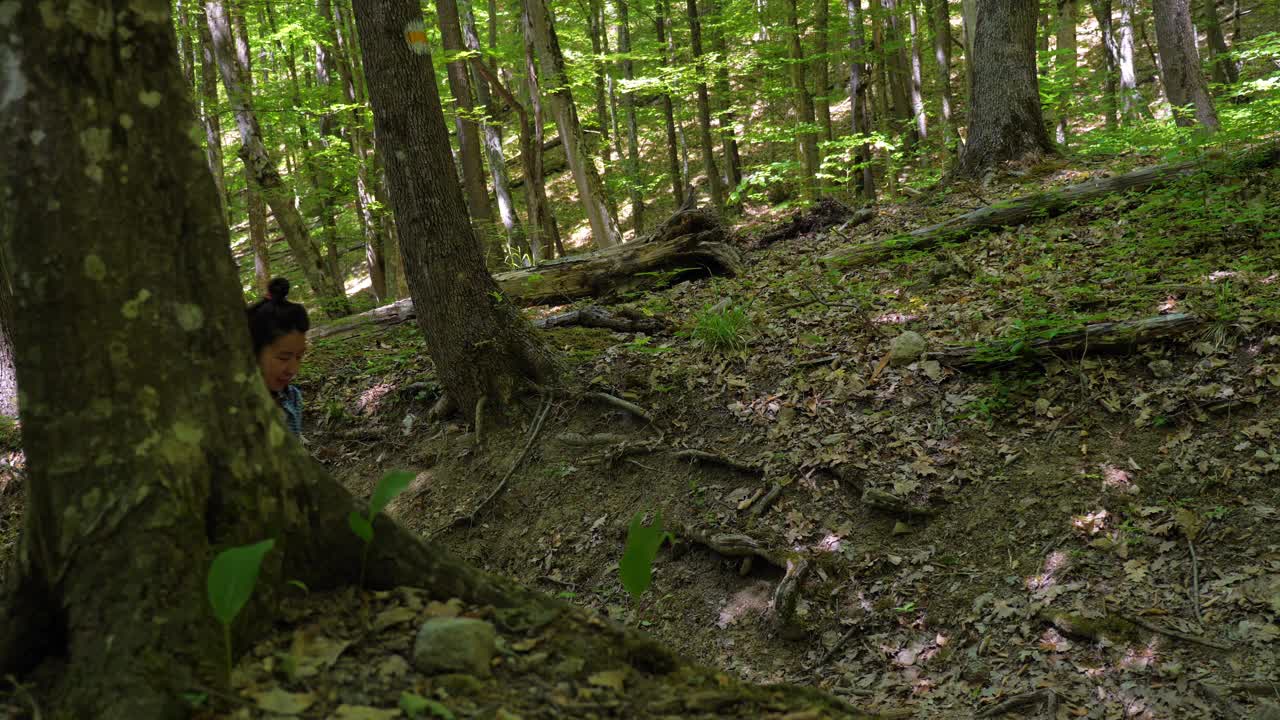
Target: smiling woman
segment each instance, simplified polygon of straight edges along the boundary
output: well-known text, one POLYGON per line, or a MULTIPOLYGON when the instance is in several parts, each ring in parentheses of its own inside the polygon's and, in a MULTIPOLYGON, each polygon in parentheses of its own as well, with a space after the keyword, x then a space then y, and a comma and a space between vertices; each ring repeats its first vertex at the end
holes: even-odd
POLYGON ((249 307, 246 312, 253 344, 254 354, 267 387, 284 412, 287 426, 293 434, 300 434, 302 427, 302 393, 291 381, 298 373, 307 348, 306 333, 311 327, 305 306, 287 300, 290 285, 286 278, 275 278, 268 284, 268 297, 249 307))

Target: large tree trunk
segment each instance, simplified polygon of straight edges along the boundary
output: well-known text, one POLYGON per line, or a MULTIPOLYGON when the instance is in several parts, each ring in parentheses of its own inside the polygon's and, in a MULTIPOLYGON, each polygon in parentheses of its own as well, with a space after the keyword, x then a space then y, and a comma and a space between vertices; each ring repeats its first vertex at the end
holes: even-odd
POLYGON ((423 18, 417 0, 354 0, 377 135, 385 143, 401 149, 386 156, 389 185, 411 293, 417 306, 426 309, 418 321, 443 386, 468 416, 482 397, 501 415, 517 394, 535 385, 555 384, 558 367, 554 357, 534 338, 531 328, 510 303, 504 302, 484 264, 479 246, 470 226, 449 155, 446 128, 430 57, 424 45, 413 47, 404 42, 403 29, 423 18))
MULTIPOLYGON (((730 193, 739 186, 742 180, 742 165, 736 133, 736 118, 733 109, 733 98, 728 69, 728 60, 729 55, 726 39, 727 32, 722 0, 713 0, 714 11, 718 21, 712 37, 713 48, 719 56, 715 72, 715 88, 720 110, 718 116, 718 127, 722 142, 725 168, 726 190, 730 193)), ((661 45, 665 42, 659 39, 661 45)))
MULTIPOLYGON (((861 0, 846 0, 846 5, 850 34, 850 79, 849 90, 851 131, 856 136, 867 136, 870 132, 870 126, 867 93, 867 67, 865 61, 865 31, 861 13, 861 0)), ((859 145, 856 154, 856 160, 862 167, 858 174, 860 194, 869 202, 874 202, 876 196, 874 174, 871 164, 871 153, 869 143, 859 145)))
POLYGON ((928 136, 922 79, 921 37, 918 19, 918 9, 916 0, 909 0, 909 30, 911 35, 910 78, 910 90, 912 111, 914 116, 916 132, 921 140, 925 140, 928 136))
POLYGON ((1056 142, 1065 148, 1069 140, 1071 107, 1075 92, 1077 60, 1076 25, 1076 0, 1059 0, 1058 7, 1057 46, 1055 60, 1055 68, 1061 95, 1057 108, 1056 142))
POLYGON ((817 135, 813 130, 815 123, 815 112, 813 98, 807 87, 805 60, 802 47, 798 17, 797 0, 785 0, 788 46, 790 62, 790 76, 795 103, 797 124, 802 126, 797 133, 803 173, 802 181, 809 199, 817 199, 819 192, 818 174, 820 163, 817 135))
POLYGON ((459 151, 466 202, 471 219, 482 234, 487 263, 494 268, 502 262, 501 248, 493 234, 493 221, 485 181, 478 127, 473 117, 474 107, 472 91, 467 64, 458 54, 466 50, 461 34, 457 0, 435 0, 444 51, 453 58, 446 64, 448 81, 457 111, 455 118, 459 142, 459 151))
POLYGON ((1201 14, 1206 37, 1206 43, 1214 81, 1221 84, 1235 84, 1239 79, 1239 69, 1235 62, 1228 55, 1230 51, 1223 33, 1216 6, 1216 0, 1200 0, 1201 14))
MULTIPOLYGON (((494 119, 497 113, 493 104, 488 84, 472 66, 471 80, 475 89, 477 101, 485 111, 486 121, 481 122, 481 129, 496 200, 508 247, 515 253, 532 253, 519 220, 511 193, 503 147, 502 128, 494 119)), ((474 13, 470 0, 463 0, 461 7, 464 42, 471 53, 479 53, 481 49, 474 13)))
MULTIPOLYGON (((261 193, 256 189, 249 166, 245 165, 243 169, 245 184, 245 205, 249 240, 255 260, 255 276, 258 291, 265 295, 270 278, 268 232, 266 207, 261 193)), ((233 13, 231 19, 233 27, 237 68, 240 73, 240 80, 247 93, 252 94, 253 82, 252 65, 247 28, 243 14, 243 7, 238 7, 233 13)))
POLYGON ((615 218, 609 207, 599 175, 590 157, 579 120, 550 10, 544 0, 523 0, 541 66, 543 82, 552 88, 548 95, 582 205, 591 228, 593 240, 598 247, 609 247, 621 243, 621 233, 615 218))
POLYGON ((205 150, 207 164, 215 184, 219 209, 225 225, 230 226, 222 147, 221 127, 218 111, 218 72, 208 25, 205 16, 203 4, 197 5, 195 22, 197 29, 201 61, 200 68, 200 119, 205 132, 206 145, 205 150))
POLYGON ((813 60, 815 107, 817 121, 822 130, 822 138, 827 141, 834 140, 830 108, 830 81, 829 34, 830 0, 815 0, 814 17, 814 56, 813 60))
POLYGON ((527 12, 521 12, 521 28, 524 39, 524 52, 529 112, 521 127, 521 160, 524 168, 526 187, 525 194, 531 226, 537 234, 532 244, 539 248, 538 260, 550 259, 556 250, 563 254, 563 245, 546 193, 544 177, 544 116, 542 110, 540 81, 531 21, 527 12))
POLYGON ((951 78, 951 50, 952 38, 949 0, 929 0, 926 9, 930 32, 933 40, 933 54, 937 72, 943 138, 946 145, 950 146, 954 145, 956 127, 952 118, 953 96, 951 78))
POLYGON ((1119 50, 1113 29, 1111 0, 1091 0, 1091 4, 1102 40, 1104 61, 1102 72, 1104 72, 1104 93, 1103 102, 1106 129, 1113 130, 1118 127, 1117 86, 1117 78, 1119 63, 1119 50))
POLYGON ((1124 124, 1131 125, 1139 121, 1143 114, 1143 103, 1141 95, 1137 89, 1133 19, 1136 0, 1120 0, 1120 9, 1116 31, 1117 35, 1116 41, 1118 53, 1120 110, 1121 119, 1124 124))
MULTIPOLYGON (((628 89, 622 94, 627 126, 628 152, 628 183, 632 207, 632 225, 634 234, 637 238, 644 230, 644 202, 641 192, 641 174, 636 101, 634 92, 628 89)), ((628 0, 617 0, 618 20, 618 51, 623 54, 622 67, 623 78, 629 82, 634 80, 634 63, 630 56, 632 49, 628 8, 628 0)))
POLYGON ((340 283, 326 272, 325 263, 311 242, 305 222, 293 203, 293 196, 279 175, 275 162, 266 148, 248 88, 243 85, 241 65, 236 58, 230 22, 223 0, 206 0, 206 14, 218 68, 236 117, 242 141, 241 158, 251 175, 252 183, 263 195, 272 212, 304 275, 319 298, 324 310, 331 315, 344 315, 350 311, 344 289, 340 283))
MULTIPOLYGON (((16 301, 9 269, 10 262, 4 258, 5 249, 0 246, 0 415, 16 418, 19 412, 18 401, 17 378, 14 363, 14 347, 13 340, 16 324, 16 301)), ((15 230, 5 224, 5 213, 0 213, 0 238, 9 237, 15 230)))
POLYGON ((606 84, 606 63, 601 59, 608 54, 601 41, 605 33, 602 18, 603 11, 602 0, 588 0, 588 33, 592 48, 593 57, 591 63, 594 87, 596 111, 596 123, 599 135, 599 149, 606 166, 611 160, 611 151, 609 129, 610 125, 606 84))
POLYGON ((1047 135, 1041 112, 1036 62, 1035 34, 1037 14, 1035 0, 978 0, 977 17, 973 43, 974 57, 970 67, 973 72, 973 86, 968 137, 957 168, 959 176, 975 176, 1000 163, 1019 160, 1055 152, 1047 135))
MULTIPOLYGON (((681 169, 679 146, 670 93, 664 89, 661 98, 667 141, 668 176, 672 187, 673 198, 677 207, 684 205, 684 176, 681 169)), ((665 72, 668 63, 667 56, 666 17, 668 6, 667 0, 656 0, 655 17, 655 28, 657 41, 660 47, 661 64, 665 72)))
POLYGON ((1154 0, 1155 27, 1159 49, 1161 80, 1178 126, 1190 126, 1197 122, 1210 132, 1218 131, 1219 123, 1201 68, 1197 51, 1196 36, 1191 20, 1189 0, 1154 0), (1186 111, 1186 106, 1193 106, 1193 115, 1186 111))
POLYGON ((706 77, 707 73, 701 40, 701 22, 698 9, 697 0, 687 0, 686 4, 691 36, 691 49, 695 62, 698 80, 697 85, 697 105, 704 172, 707 178, 709 193, 713 206, 721 212, 724 208, 724 196, 721 180, 714 157, 714 145, 712 139, 709 99, 706 77))
POLYGON ((881 0, 882 18, 882 42, 881 47, 893 114, 897 120, 905 149, 911 149, 920 138, 918 129, 915 125, 909 85, 910 81, 907 42, 901 31, 901 20, 898 0, 881 0))

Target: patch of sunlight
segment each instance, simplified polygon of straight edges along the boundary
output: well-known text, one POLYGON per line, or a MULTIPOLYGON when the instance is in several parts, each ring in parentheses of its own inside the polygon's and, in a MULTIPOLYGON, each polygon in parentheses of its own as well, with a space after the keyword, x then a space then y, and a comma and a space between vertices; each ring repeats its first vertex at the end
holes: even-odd
POLYGON ((1112 490, 1128 491, 1132 489, 1134 485, 1131 473, 1128 471, 1110 464, 1101 465, 1103 486, 1105 489, 1112 490))
POLYGON ((1068 555, 1060 550, 1051 553, 1046 559, 1041 573, 1026 578, 1025 585, 1029 591, 1036 591, 1046 589, 1055 584, 1057 573, 1067 566, 1068 555))
POLYGON ((1210 273, 1203 278, 1214 283, 1224 280, 1237 277, 1240 273, 1236 271, 1219 270, 1210 273))
POLYGON ((380 407, 382 400, 394 389, 393 385, 385 383, 380 383, 363 391, 357 403, 357 409, 360 414, 365 415, 372 415, 376 413, 380 407))
POLYGON ((831 553, 838 552, 843 545, 841 536, 834 534, 827 534, 824 538, 814 545, 812 549, 818 552, 831 553))
POLYGON ((1045 651, 1060 652, 1066 652, 1072 648, 1072 643, 1067 639, 1055 628, 1049 628, 1043 632, 1040 638, 1039 645, 1040 649, 1045 651))
POLYGON ((348 296, 358 293, 371 287, 371 279, 365 269, 365 271, 349 279, 345 284, 345 291, 348 296))
POLYGON ((1169 296, 1159 304, 1158 308, 1161 314, 1175 312, 1179 312, 1179 299, 1173 296, 1169 296))
POLYGON ((907 323, 919 319, 918 315, 895 312, 889 312, 877 316, 870 321, 874 324, 889 324, 898 325, 907 323))
POLYGON ((771 594, 769 584, 762 581, 753 584, 735 593, 720 610, 717 625, 720 629, 724 629, 750 613, 763 613, 769 607, 771 594))
POLYGON ((1128 670, 1141 670, 1153 667, 1157 661, 1159 656, 1157 647, 1158 639, 1153 637, 1145 646, 1128 646, 1118 664, 1120 668, 1128 670))
POLYGON ((1097 511, 1077 516, 1073 516, 1072 521, 1072 526, 1084 534, 1089 536, 1096 535, 1106 529, 1107 521, 1110 514, 1104 508, 1097 511))

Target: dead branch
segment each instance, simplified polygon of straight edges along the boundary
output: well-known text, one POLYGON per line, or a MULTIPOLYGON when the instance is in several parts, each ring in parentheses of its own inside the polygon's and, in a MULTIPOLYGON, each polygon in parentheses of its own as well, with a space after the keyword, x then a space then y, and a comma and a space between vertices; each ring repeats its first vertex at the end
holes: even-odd
POLYGON ((1044 688, 1039 690, 1017 695, 984 710, 975 715, 976 718, 987 718, 999 716, 1026 707, 1043 703, 1047 706, 1047 713, 1050 718, 1056 717, 1056 711, 1057 697, 1055 691, 1049 688, 1044 688))
POLYGON ((1099 350, 1130 350, 1142 344, 1185 333, 1199 327, 1203 321, 1198 316, 1182 313, 1178 313, 1126 321, 1095 323, 1072 332, 1061 333, 1052 337, 1020 341, 1003 342, 998 346, 957 346, 926 354, 927 358, 954 367, 994 366, 1009 363, 1025 357, 1064 356, 1076 356, 1099 350))
POLYGON ((763 515, 781 495, 782 489, 782 484, 774 483, 761 500, 749 509, 751 514, 758 517, 763 515))
POLYGON ((1153 624, 1137 616, 1121 615, 1120 617, 1129 622, 1150 632, 1181 640, 1211 648, 1222 650, 1233 650, 1232 646, 1204 637, 1185 633, 1153 624))
POLYGON ((583 397, 597 400, 633 415, 638 418, 652 424, 653 420, 651 416, 638 405, 609 394, 601 392, 588 392, 583 394, 583 397))
POLYGON ((574 326, 608 329, 617 332, 641 332, 649 334, 661 333, 668 329, 668 324, 659 318, 646 317, 637 313, 618 312, 616 315, 597 306, 590 306, 533 320, 533 325, 538 328, 547 329, 574 326))
POLYGON ((686 460, 716 464, 747 473, 763 473, 762 469, 754 465, 748 464, 719 455, 701 450, 686 449, 674 452, 673 456, 679 460, 686 460))
POLYGON ((907 500, 891 493, 873 488, 867 488, 861 498, 862 503, 869 507, 890 513, 920 516, 935 516, 936 512, 928 508, 911 504, 907 500))
POLYGON ((774 612, 775 620, 780 624, 789 623, 793 618, 799 595, 800 588, 811 567, 811 562, 808 558, 800 557, 791 557, 787 559, 785 575, 776 588, 774 593, 772 605, 774 612))

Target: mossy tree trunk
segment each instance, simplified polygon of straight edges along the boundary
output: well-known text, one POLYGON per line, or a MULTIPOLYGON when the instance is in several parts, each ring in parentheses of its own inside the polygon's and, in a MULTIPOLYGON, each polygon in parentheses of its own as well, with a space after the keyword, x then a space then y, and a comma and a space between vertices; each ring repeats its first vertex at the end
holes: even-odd
POLYGON ((499 290, 487 270, 467 215, 448 151, 448 135, 426 43, 406 42, 404 28, 421 21, 421 8, 415 0, 356 0, 353 5, 360 36, 377 136, 382 144, 398 149, 386 155, 388 181, 409 287, 416 307, 424 308, 418 319, 442 384, 468 416, 482 397, 500 414, 514 397, 534 384, 543 385, 556 382, 557 363, 551 353, 535 339, 532 328, 499 290))

